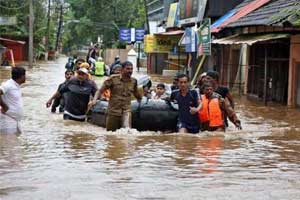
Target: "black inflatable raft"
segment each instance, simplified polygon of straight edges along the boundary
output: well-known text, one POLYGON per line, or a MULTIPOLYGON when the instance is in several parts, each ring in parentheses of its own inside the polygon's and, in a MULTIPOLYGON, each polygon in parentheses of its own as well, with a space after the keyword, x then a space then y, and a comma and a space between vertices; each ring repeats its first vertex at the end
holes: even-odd
MULTIPOLYGON (((177 105, 167 101, 163 100, 154 100, 143 98, 140 104, 136 101, 131 101, 132 117, 132 127, 140 131, 176 131, 176 127, 178 115, 178 109, 177 105)), ((92 109, 88 117, 89 122, 100 126, 105 127, 108 102, 104 101, 98 101, 96 105, 92 109)))

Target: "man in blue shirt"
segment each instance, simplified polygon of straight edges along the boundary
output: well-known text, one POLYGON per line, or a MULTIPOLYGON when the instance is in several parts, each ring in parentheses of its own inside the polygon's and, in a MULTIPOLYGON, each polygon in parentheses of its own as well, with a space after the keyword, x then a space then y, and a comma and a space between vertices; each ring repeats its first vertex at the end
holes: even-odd
POLYGON ((198 112, 201 108, 202 104, 198 94, 197 91, 189 89, 189 78, 186 74, 182 74, 178 76, 178 82, 179 90, 176 90, 172 92, 170 99, 171 101, 175 101, 178 103, 179 109, 179 115, 178 122, 177 126, 179 133, 199 133, 200 127, 200 123, 198 117, 198 112))

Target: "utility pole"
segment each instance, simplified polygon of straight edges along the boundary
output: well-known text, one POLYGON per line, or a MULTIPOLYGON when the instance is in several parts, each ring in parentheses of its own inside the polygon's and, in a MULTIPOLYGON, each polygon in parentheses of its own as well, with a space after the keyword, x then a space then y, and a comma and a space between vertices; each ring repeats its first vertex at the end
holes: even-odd
POLYGON ((147 29, 146 33, 150 33, 150 29, 148 15, 148 7, 147 3, 148 5, 147 0, 143 0, 145 8, 145 14, 146 12, 145 18, 146 16, 146 27, 147 29))
POLYGON ((56 40, 55 51, 59 50, 58 49, 58 47, 59 45, 61 32, 63 20, 63 5, 61 2, 60 9, 60 13, 58 27, 56 40))
POLYGON ((46 47, 46 53, 45 60, 48 60, 48 54, 49 46, 50 30, 50 18, 51 4, 51 0, 48 0, 48 5, 47 18, 47 22, 46 37, 46 41, 45 39, 46 45, 45 45, 46 47))
POLYGON ((29 54, 28 52, 29 67, 32 68, 33 66, 33 23, 34 19, 33 6, 33 0, 29 0, 29 54))

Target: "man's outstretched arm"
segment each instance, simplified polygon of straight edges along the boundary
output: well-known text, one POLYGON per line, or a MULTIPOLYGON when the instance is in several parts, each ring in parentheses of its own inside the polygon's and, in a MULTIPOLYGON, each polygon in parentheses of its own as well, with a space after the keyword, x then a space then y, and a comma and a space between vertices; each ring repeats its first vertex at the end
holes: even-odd
POLYGON ((0 100, 1 112, 3 113, 7 112, 8 108, 9 109, 7 105, 6 105, 2 99, 2 97, 1 97, 4 93, 2 89, 0 89, 0 100))

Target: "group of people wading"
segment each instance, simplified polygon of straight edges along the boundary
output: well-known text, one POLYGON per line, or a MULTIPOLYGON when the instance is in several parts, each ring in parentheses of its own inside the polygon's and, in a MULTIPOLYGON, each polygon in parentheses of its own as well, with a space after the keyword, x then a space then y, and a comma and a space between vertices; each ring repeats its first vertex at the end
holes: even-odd
POLYGON ((170 99, 172 101, 177 101, 179 108, 179 115, 177 127, 180 133, 199 133, 199 131, 225 131, 226 125, 228 127, 227 116, 233 124, 239 129, 241 129, 241 123, 233 109, 233 101, 228 88, 218 85, 219 74, 215 71, 209 71, 209 72, 201 74, 198 81, 196 90, 190 89, 189 77, 183 73, 175 78, 173 88, 175 89, 172 93, 170 99))
MULTIPOLYGON (((143 90, 139 91, 136 79, 132 77, 133 69, 133 64, 128 61, 122 63, 119 61, 110 69, 111 74, 103 83, 99 90, 94 80, 92 80, 90 64, 83 59, 79 58, 74 62, 74 71, 68 68, 65 72, 65 81, 59 85, 58 89, 47 102, 45 106, 50 107, 52 112, 56 112, 56 107, 59 107, 59 112, 63 112, 63 118, 66 120, 85 121, 87 113, 91 107, 95 105, 99 99, 109 100, 106 123, 106 129, 109 131, 115 131, 123 127, 131 128, 131 101, 133 96, 140 102, 142 98, 151 98, 155 100, 162 100, 175 102, 179 105, 177 129, 179 133, 198 133, 201 131, 224 131, 228 125, 227 118, 238 128, 241 129, 241 123, 234 111, 234 103, 228 88, 218 85, 219 75, 217 71, 209 71, 200 75, 195 89, 190 86, 188 75, 183 74, 177 75, 171 87, 172 91, 170 95, 166 95, 166 85, 162 83, 157 84, 155 91, 151 91, 151 85, 144 85, 143 90)), ((19 128, 19 123, 22 113, 22 102, 20 85, 25 82, 25 69, 20 67, 16 67, 12 69, 12 78, 1 85, 0 90, 0 132, 16 132, 19 128)))
POLYGON ((74 73, 68 68, 65 73, 66 78, 65 82, 59 85, 58 89, 52 97, 47 101, 46 106, 49 107, 52 105, 51 111, 55 113, 57 105, 61 106, 59 111, 64 113, 62 117, 66 120, 86 121, 87 113, 96 103, 99 99, 109 101, 108 106, 106 122, 106 129, 109 131, 115 131, 121 128, 131 128, 131 101, 133 96, 140 102, 142 98, 150 98, 156 100, 160 99, 174 102, 178 104, 178 117, 177 130, 181 133, 198 133, 201 131, 224 131, 228 125, 227 118, 238 128, 241 129, 241 123, 234 111, 234 103, 227 87, 219 86, 218 83, 219 76, 217 71, 209 71, 201 75, 196 88, 192 89, 189 82, 189 77, 184 74, 177 75, 172 86, 171 96, 166 94, 166 85, 162 83, 157 84, 155 90, 151 92, 151 85, 144 85, 142 93, 138 88, 137 80, 132 77, 133 69, 133 64, 128 61, 121 63, 119 59, 115 59, 115 63, 110 68, 111 75, 103 82, 102 86, 98 90, 96 84, 91 77, 92 66, 82 58, 75 61, 75 71, 74 73))

